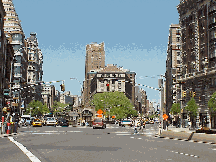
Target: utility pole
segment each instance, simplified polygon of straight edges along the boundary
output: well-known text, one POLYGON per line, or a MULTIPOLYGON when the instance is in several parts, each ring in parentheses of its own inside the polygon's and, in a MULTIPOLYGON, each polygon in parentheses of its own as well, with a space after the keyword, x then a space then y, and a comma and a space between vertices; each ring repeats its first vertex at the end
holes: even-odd
POLYGON ((159 90, 160 96, 160 120, 161 126, 159 123, 159 133, 160 131, 159 136, 161 132, 162 133, 163 129, 163 109, 162 104, 163 100, 162 102, 162 97, 163 93, 162 95, 163 91, 163 82, 162 75, 160 79, 158 79, 158 84, 160 91, 159 90), (161 131, 160 130, 161 128, 161 131))
POLYGON ((182 99, 182 85, 183 83, 181 81, 181 93, 180 91, 181 95, 181 100, 180 105, 181 103, 180 116, 180 128, 182 128, 182 117, 183 113, 182 115, 183 108, 182 99))

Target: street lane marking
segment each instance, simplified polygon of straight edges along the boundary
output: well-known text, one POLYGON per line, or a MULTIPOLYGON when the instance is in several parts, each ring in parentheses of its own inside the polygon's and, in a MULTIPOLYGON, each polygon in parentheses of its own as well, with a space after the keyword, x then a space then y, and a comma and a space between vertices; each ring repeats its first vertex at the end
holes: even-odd
POLYGON ((57 131, 44 131, 47 132, 59 132, 57 131))
POLYGON ((141 139, 143 138, 139 138, 137 139, 141 139))
POLYGON ((129 138, 133 138, 135 137, 131 137, 129 138))
POLYGON ((59 133, 30 133, 33 134, 61 134, 59 133))
POLYGON ((117 133, 131 133, 129 132, 114 132, 117 133))
POLYGON ((14 140, 13 137, 8 137, 10 140, 12 142, 20 148, 29 159, 33 162, 42 162, 40 160, 29 151, 25 148, 27 147, 25 147, 20 143, 14 140))

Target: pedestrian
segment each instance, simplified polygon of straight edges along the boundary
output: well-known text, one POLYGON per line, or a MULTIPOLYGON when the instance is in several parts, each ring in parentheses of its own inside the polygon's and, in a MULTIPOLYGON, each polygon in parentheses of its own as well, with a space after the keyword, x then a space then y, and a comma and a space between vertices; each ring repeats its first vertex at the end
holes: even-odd
POLYGON ((138 121, 135 120, 134 131, 134 133, 139 133, 137 131, 138 121))
POLYGON ((143 132, 143 120, 141 120, 141 122, 140 126, 141 124, 140 129, 142 129, 143 132))

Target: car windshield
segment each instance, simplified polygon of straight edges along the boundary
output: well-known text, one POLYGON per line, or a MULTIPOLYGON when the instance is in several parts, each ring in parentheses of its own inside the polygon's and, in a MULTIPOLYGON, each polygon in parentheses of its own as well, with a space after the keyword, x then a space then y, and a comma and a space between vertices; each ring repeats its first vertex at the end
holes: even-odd
POLYGON ((56 120, 53 118, 49 118, 46 120, 56 120))
POLYGON ((40 119, 34 119, 34 122, 40 122, 40 119))
POLYGON ((101 122, 103 120, 101 119, 94 119, 94 122, 101 122))

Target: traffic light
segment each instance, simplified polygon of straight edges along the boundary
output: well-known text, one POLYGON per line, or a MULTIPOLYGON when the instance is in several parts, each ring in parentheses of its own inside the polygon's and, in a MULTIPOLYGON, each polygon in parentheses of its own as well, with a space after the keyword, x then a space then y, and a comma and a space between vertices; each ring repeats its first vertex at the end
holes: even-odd
POLYGON ((192 91, 190 91, 190 97, 192 97, 192 91))
POLYGON ((193 97, 197 96, 196 95, 196 92, 193 92, 193 97))
POLYGON ((65 85, 63 84, 59 85, 61 86, 61 91, 63 91, 64 93, 65 89, 65 85))
POLYGON ((183 91, 182 94, 183 97, 186 97, 186 91, 183 91))

